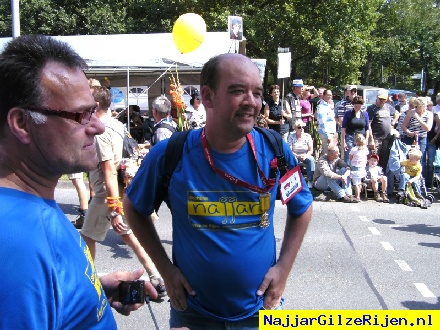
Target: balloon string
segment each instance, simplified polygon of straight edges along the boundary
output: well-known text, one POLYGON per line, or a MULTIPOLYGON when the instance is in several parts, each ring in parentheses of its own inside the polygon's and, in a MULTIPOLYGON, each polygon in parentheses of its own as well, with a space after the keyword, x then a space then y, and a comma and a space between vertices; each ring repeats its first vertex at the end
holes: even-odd
POLYGON ((177 61, 179 60, 180 56, 179 56, 176 61, 175 61, 160 75, 151 85, 147 87, 146 91, 147 91, 160 79, 176 64, 176 68, 177 66, 177 61))

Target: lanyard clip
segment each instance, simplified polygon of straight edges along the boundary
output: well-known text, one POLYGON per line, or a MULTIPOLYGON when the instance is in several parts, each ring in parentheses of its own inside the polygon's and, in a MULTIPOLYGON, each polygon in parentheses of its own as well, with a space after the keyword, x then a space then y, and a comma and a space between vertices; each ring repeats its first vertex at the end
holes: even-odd
POLYGON ((270 165, 270 171, 269 178, 273 178, 271 179, 277 178, 277 177, 279 173, 278 164, 278 160, 279 159, 275 158, 271 160, 270 165))

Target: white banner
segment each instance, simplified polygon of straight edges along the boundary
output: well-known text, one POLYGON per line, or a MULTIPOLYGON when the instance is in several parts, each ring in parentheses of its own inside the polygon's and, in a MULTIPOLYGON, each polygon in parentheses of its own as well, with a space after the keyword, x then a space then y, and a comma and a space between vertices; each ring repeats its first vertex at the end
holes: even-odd
POLYGON ((291 65, 291 54, 290 52, 288 53, 278 53, 278 79, 284 78, 288 78, 290 77, 291 65))

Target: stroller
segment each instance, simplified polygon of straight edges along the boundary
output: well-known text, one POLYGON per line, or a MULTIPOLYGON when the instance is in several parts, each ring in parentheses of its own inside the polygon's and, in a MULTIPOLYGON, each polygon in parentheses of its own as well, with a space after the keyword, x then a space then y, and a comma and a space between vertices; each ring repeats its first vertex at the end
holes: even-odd
MULTIPOLYGON (((420 177, 419 183, 422 198, 416 198, 415 193, 411 185, 407 185, 405 192, 396 196, 396 202, 412 206, 419 206, 423 208, 429 207, 435 200, 434 194, 428 193, 426 186, 424 177, 420 177)), ((390 149, 390 153, 387 168, 387 173, 392 172, 394 177, 399 178, 401 171, 400 163, 407 159, 407 155, 410 150, 416 146, 408 146, 401 141, 400 139, 396 138, 393 143, 390 149)), ((388 184, 392 184, 391 182, 388 184)))
MULTIPOLYGON (((417 198, 413 189, 412 185, 408 184, 405 191, 402 195, 398 194, 396 198, 396 201, 399 205, 399 203, 414 207, 418 206, 422 208, 422 209, 426 209, 431 206, 432 202, 433 201, 429 198, 417 198)), ((423 177, 420 179, 424 181, 423 177)), ((428 195, 431 195, 433 199, 434 197, 430 194, 428 195)))

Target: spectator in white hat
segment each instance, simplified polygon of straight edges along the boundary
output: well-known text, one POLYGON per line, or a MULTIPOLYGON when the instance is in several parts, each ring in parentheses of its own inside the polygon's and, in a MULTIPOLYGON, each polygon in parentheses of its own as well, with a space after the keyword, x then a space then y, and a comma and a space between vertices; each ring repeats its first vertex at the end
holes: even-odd
MULTIPOLYGON (((394 107, 387 103, 388 93, 386 89, 379 89, 376 102, 368 107, 367 111, 370 121, 370 127, 371 131, 370 136, 370 147, 375 151, 372 151, 380 156, 379 165, 384 169, 388 168, 387 167, 389 156, 389 144, 392 143, 391 138, 391 129, 393 128, 399 117, 399 112, 394 107)), ((388 194, 392 194, 393 190, 393 184, 394 178, 389 181, 388 190, 388 194)))
POLYGON ((292 116, 291 120, 289 122, 290 127, 290 131, 293 132, 295 129, 294 124, 298 119, 302 119, 302 108, 300 103, 301 97, 302 92, 304 87, 304 84, 302 79, 294 79, 292 82, 292 92, 291 92, 286 95, 286 99, 289 104, 291 110, 292 116))

